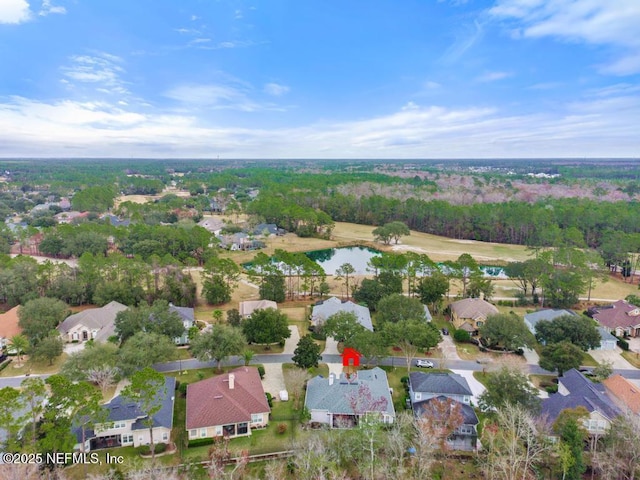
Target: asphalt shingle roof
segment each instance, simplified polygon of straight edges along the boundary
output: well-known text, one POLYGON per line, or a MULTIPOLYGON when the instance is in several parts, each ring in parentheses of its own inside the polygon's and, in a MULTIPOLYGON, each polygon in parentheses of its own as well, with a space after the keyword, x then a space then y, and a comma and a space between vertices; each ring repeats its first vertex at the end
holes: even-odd
POLYGON ((451 311, 454 312, 459 319, 464 319, 468 318, 470 319, 485 318, 490 315, 498 314, 499 312, 495 306, 484 300, 479 298, 466 298, 452 303, 450 306, 451 311))
POLYGON ((472 406, 456 401, 445 396, 437 396, 429 399, 413 403, 413 408, 415 416, 421 416, 432 402, 436 400, 443 401, 451 401, 460 405, 463 418, 463 423, 467 425, 477 425, 479 422, 478 418, 472 406))
POLYGON ((312 316, 312 322, 315 326, 321 324, 331 316, 339 312, 349 312, 355 314, 360 324, 368 330, 373 331, 373 327, 369 310, 368 308, 354 303, 350 301, 344 302, 335 297, 332 297, 322 303, 313 307, 312 316))
POLYGON ((71 329, 81 324, 92 330, 99 330, 96 335, 95 340, 101 342, 106 342, 110 336, 115 335, 115 320, 118 313, 129 308, 115 300, 100 308, 88 309, 83 311, 69 316, 58 326, 58 330, 63 334, 67 334, 71 329))
POLYGON ((433 373, 411 372, 409 376, 411 388, 414 392, 422 392, 435 394, 454 395, 464 395, 471 396, 472 392, 466 379, 461 375, 453 373, 433 373))
POLYGON ((559 383, 570 392, 568 395, 557 393, 551 395, 542 402, 541 415, 546 416, 550 424, 554 422, 562 410, 575 408, 581 406, 586 408, 588 412, 598 411, 611 420, 620 413, 619 409, 613 404, 613 400, 606 395, 604 385, 592 382, 574 368, 567 372, 559 379, 559 383))
POLYGON ((187 387, 186 430, 243 422, 251 422, 251 414, 265 413, 270 411, 258 370, 254 367, 240 367, 225 374, 216 376, 192 384, 187 387), (230 389, 229 380, 229 374, 234 374, 234 388, 230 389))
POLYGON ((542 320, 551 321, 559 317, 568 315, 575 316, 577 314, 569 310, 557 309, 544 309, 546 310, 541 310, 531 313, 525 315, 524 320, 529 323, 534 330, 537 323, 542 320))
POLYGON ((624 300, 620 300, 613 303, 611 306, 596 308, 592 318, 596 319, 601 325, 611 329, 620 328, 628 328, 640 325, 640 309, 636 306, 624 300))
POLYGON ((308 381, 305 402, 305 406, 310 410, 326 410, 332 413, 354 415, 353 407, 350 401, 354 395, 359 395, 361 385, 366 385, 369 389, 372 399, 376 401, 384 398, 380 405, 385 404, 381 410, 395 417, 395 412, 389 388, 386 372, 380 368, 376 367, 370 370, 358 370, 356 378, 349 381, 345 375, 335 378, 331 384, 330 378, 318 376, 308 381))

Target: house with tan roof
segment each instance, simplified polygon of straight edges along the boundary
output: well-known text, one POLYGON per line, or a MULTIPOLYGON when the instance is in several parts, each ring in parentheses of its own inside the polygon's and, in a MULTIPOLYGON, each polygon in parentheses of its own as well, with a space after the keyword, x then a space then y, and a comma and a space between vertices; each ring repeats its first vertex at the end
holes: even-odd
POLYGON ((3 314, 0 314, 0 348, 6 347, 10 342, 11 338, 22 333, 22 329, 19 325, 19 321, 18 312, 19 306, 17 306, 3 314))
POLYGON ((186 422, 186 428, 189 440, 205 438, 225 437, 229 438, 251 435, 252 429, 265 427, 268 423, 270 410, 259 374, 257 369, 253 367, 241 367, 224 374, 213 377, 188 385, 187 389, 186 422))
POLYGON ((479 328, 483 325, 488 316, 500 313, 495 306, 484 300, 479 298, 467 298, 454 302, 450 306, 451 320, 456 328, 465 330, 472 334, 476 334, 479 328))
POLYGON ((626 335, 632 337, 636 337, 640 336, 640 308, 624 300, 619 300, 610 305, 592 308, 588 312, 589 316, 595 319, 599 324, 610 332, 620 337, 626 335))
POLYGON ((273 301, 269 300, 256 300, 254 301, 245 301, 239 303, 239 313, 242 318, 246 318, 250 317, 255 310, 271 308, 277 310, 277 303, 273 301))
POLYGON ((615 374, 602 382, 618 407, 622 410, 630 410, 635 414, 640 415, 640 387, 626 379, 619 374, 615 374))
POLYGON ((62 338, 66 342, 84 342, 92 339, 97 342, 106 343, 110 337, 115 335, 115 321, 118 313, 127 309, 128 307, 115 301, 113 301, 108 304, 100 308, 88 309, 72 315, 66 318, 57 328, 62 338))

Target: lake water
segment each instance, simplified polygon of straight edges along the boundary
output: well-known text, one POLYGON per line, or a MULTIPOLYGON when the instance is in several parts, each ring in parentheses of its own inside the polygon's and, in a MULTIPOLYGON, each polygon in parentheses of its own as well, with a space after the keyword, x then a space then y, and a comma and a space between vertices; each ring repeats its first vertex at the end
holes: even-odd
MULTIPOLYGON (((338 248, 318 250, 304 253, 311 259, 315 261, 322 266, 327 275, 334 275, 336 270, 342 265, 349 262, 355 269, 355 274, 363 275, 372 273, 366 269, 370 259, 376 256, 380 256, 382 252, 366 247, 344 247, 338 248)), ((498 279, 504 279, 508 278, 501 267, 489 266, 479 266, 486 277, 498 279)), ((437 264, 441 267, 443 265, 437 264)))
POLYGON ((305 253, 309 258, 315 261, 322 267, 327 275, 334 275, 336 270, 343 264, 348 263, 352 265, 355 270, 355 274, 362 275, 371 273, 367 269, 367 265, 371 258, 382 255, 379 251, 365 247, 345 247, 341 248, 318 250, 305 253))

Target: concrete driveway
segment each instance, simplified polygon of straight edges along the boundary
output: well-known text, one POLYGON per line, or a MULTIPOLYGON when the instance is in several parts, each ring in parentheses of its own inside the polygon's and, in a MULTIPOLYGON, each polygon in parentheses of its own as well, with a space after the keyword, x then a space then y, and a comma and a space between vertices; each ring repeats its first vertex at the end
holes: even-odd
POLYGON ((442 340, 439 344, 439 347, 447 360, 461 360, 458 354, 457 349, 453 340, 450 335, 443 335, 442 340))
POLYGON ((265 392, 269 392, 275 399, 279 399, 279 391, 286 390, 286 386, 284 378, 282 364, 280 363, 272 363, 274 364, 265 363, 263 365, 265 370, 265 374, 262 382, 265 392))
POLYGON ((473 405, 477 406, 479 396, 487 389, 473 376, 473 372, 468 370, 452 370, 452 372, 460 375, 466 379, 472 392, 472 401, 473 405))
POLYGON ((539 363, 539 356, 535 350, 524 348, 523 350, 524 354, 523 355, 528 365, 538 365, 539 363))
POLYGON ((291 333, 290 337, 286 339, 284 347, 283 354, 289 354, 293 355, 298 343, 300 339, 300 335, 297 326, 293 325, 292 327, 290 324, 289 329, 291 333))
POLYGON ((64 346, 64 352, 68 354, 68 355, 84 350, 85 346, 85 342, 80 342, 78 343, 66 343, 64 346))
POLYGON ((339 354, 338 347, 338 341, 337 341, 332 337, 327 337, 326 339, 325 348, 323 352, 321 353, 324 355, 328 355, 332 354, 333 355, 337 355, 339 354))
POLYGON ((632 365, 626 360, 621 356, 622 350, 618 347, 614 350, 591 350, 588 352, 598 363, 602 363, 603 361, 607 361, 612 363, 614 369, 634 369, 633 365, 632 365))

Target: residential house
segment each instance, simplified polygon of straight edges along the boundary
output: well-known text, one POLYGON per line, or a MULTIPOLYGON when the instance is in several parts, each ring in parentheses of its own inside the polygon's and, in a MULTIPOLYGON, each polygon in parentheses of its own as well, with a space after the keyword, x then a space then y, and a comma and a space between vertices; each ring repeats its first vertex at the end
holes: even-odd
POLYGON ((187 390, 186 421, 186 428, 189 440, 204 438, 225 437, 229 438, 251 435, 252 429, 265 427, 268 423, 270 410, 259 374, 257 369, 253 367, 241 367, 224 374, 213 377, 188 385, 187 390))
POLYGON ((305 399, 305 407, 309 410, 311 417, 311 422, 328 425, 332 428, 348 428, 357 425, 364 417, 373 416, 384 423, 390 424, 394 422, 395 414, 386 372, 377 367, 370 370, 360 370, 350 376, 343 374, 339 376, 332 374, 327 378, 320 376, 315 377, 308 381, 305 399))
POLYGON ((443 401, 456 402, 451 405, 458 405, 462 416, 462 424, 456 428, 454 433, 447 440, 448 445, 455 450, 465 450, 470 451, 476 449, 478 418, 471 404, 472 392, 467 381, 463 376, 452 373, 432 373, 412 372, 409 376, 409 388, 410 400, 414 414, 417 418, 426 414, 433 414, 439 410, 433 406, 435 401, 443 401))
MULTIPOLYGON (((119 395, 103 406, 109 416, 107 422, 85 432, 85 451, 124 446, 131 446, 150 445, 150 431, 146 421, 149 417, 140 410, 137 404, 130 399, 119 395)), ((153 417, 153 435, 154 443, 169 443, 173 424, 173 417, 176 382, 174 377, 165 377, 165 382, 156 395, 155 404, 161 404, 161 408, 153 417)), ((80 428, 74 428, 74 433, 78 442, 75 449, 79 450, 82 443, 82 432, 80 428)))
POLYGON ((272 308, 276 310, 278 309, 277 303, 273 301, 269 300, 256 300, 252 301, 245 301, 239 303, 239 313, 241 318, 245 319, 251 316, 252 313, 256 310, 263 309, 272 308))
POLYGON ((198 222, 198 226, 204 228, 208 231, 215 235, 220 235, 221 232, 225 225, 225 224, 222 220, 211 218, 206 218, 198 222))
POLYGON ((174 312, 178 314, 182 322, 185 329, 183 335, 174 339, 174 342, 179 345, 185 345, 189 343, 189 330, 195 326, 195 318, 194 309, 189 307, 182 307, 174 306, 171 302, 169 305, 169 311, 174 312))
POLYGON ((623 411, 628 410, 639 416, 640 414, 640 387, 618 374, 616 374, 611 376, 602 382, 607 391, 614 400, 614 402, 619 409, 623 411))
POLYGON ((106 343, 110 337, 115 335, 115 320, 118 313, 129 308, 115 301, 113 301, 108 304, 100 308, 88 309, 69 316, 57 327, 64 341, 69 342, 84 342, 92 339, 97 342, 106 343))
POLYGON ((621 413, 614 403, 612 397, 607 394, 605 385, 600 383, 594 383, 577 370, 571 369, 558 379, 558 391, 542 401, 541 415, 549 424, 553 424, 563 410, 584 407, 589 413, 589 417, 584 420, 584 426, 589 433, 593 437, 605 434, 614 418, 621 413))
POLYGON ((573 316, 577 316, 577 314, 571 310, 557 309, 545 309, 524 315, 524 319, 525 325, 528 327, 532 334, 536 334, 535 328, 538 322, 543 320, 547 321, 551 321, 557 318, 568 315, 573 316))
POLYGON ((349 301, 344 302, 334 296, 328 299, 315 305, 313 308, 311 316, 311 324, 315 327, 321 326, 329 317, 339 312, 347 312, 355 314, 359 323, 368 330, 373 331, 373 327, 369 310, 368 308, 349 301))
POLYGON ((454 302, 450 306, 451 320, 455 328, 465 330, 471 334, 477 334, 478 330, 484 323, 488 316, 500 313, 495 306, 484 300, 479 298, 467 298, 454 302))
POLYGON ((10 343, 12 337, 21 334, 22 330, 19 324, 18 309, 21 307, 17 306, 0 315, 0 349, 7 347, 10 343))
POLYGON ((53 216, 55 220, 56 220, 58 224, 67 224, 76 223, 82 219, 86 219, 90 212, 69 211, 61 212, 53 216))
POLYGON ((215 237, 220 241, 220 247, 233 251, 241 251, 254 250, 266 247, 263 242, 251 238, 247 233, 241 232, 230 235, 219 235, 215 237))
POLYGON ((600 325, 618 337, 625 336, 635 337, 640 336, 640 308, 624 300, 620 300, 610 305, 599 307, 594 307, 588 310, 588 315, 597 320, 600 325))
POLYGON ((278 228, 276 224, 270 223, 272 224, 262 223, 257 225, 253 230, 253 234, 256 236, 271 237, 269 236, 283 235, 286 233, 285 230, 278 228))
POLYGON ((601 340, 600 346, 593 350, 616 350, 617 346, 617 338, 610 333, 607 329, 599 325, 597 328, 600 334, 601 340))
POLYGON ((100 218, 103 220, 105 220, 113 226, 117 227, 121 226, 126 227, 130 225, 131 221, 132 220, 126 219, 121 219, 117 216, 112 214, 103 214, 100 218))

